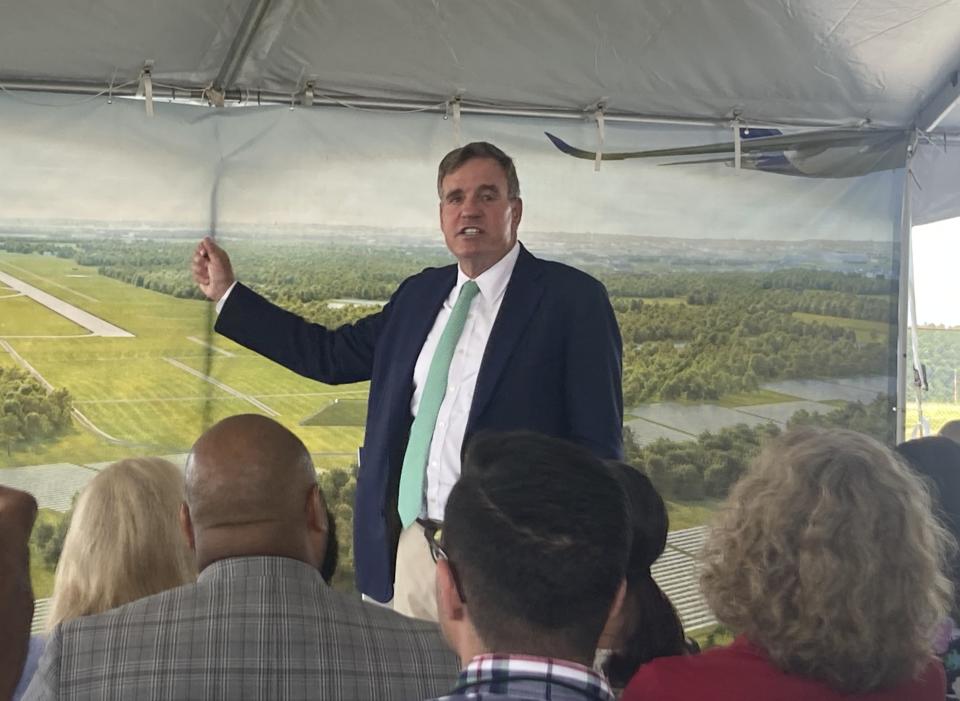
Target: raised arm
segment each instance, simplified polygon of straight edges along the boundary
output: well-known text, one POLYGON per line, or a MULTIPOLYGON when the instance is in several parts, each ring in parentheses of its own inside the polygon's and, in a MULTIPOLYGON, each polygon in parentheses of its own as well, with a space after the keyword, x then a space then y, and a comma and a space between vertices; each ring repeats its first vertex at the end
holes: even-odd
POLYGON ((194 280, 207 298, 215 302, 219 302, 236 280, 230 260, 225 250, 218 245, 209 235, 198 243, 193 256, 191 269, 194 280))

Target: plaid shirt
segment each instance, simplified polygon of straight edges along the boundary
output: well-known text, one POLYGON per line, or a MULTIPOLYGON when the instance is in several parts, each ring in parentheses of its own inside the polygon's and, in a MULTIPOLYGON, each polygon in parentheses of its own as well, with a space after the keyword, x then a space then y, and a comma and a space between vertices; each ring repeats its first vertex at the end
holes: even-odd
POLYGON ((605 679, 592 669, 572 662, 531 656, 486 654, 474 657, 466 668, 461 671, 457 685, 449 695, 438 698, 433 701, 457 701, 461 700, 480 701, 520 701, 546 699, 553 701, 614 701, 615 697, 605 679))
POLYGON ((238 557, 218 561, 205 568, 196 582, 146 598, 98 615, 78 618, 59 624, 49 636, 39 667, 26 694, 26 699, 174 701, 189 699, 259 700, 329 699, 339 701, 409 701, 442 693, 457 675, 457 660, 444 643, 436 624, 413 620, 328 587, 317 570, 306 563, 282 557, 238 557))

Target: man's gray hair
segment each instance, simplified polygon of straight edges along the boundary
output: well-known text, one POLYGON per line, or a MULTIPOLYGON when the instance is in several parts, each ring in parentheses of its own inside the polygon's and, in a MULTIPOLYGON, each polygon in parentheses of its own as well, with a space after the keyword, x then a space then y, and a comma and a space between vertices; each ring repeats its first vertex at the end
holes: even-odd
POLYGON ((507 198, 512 199, 520 198, 520 188, 518 178, 513 160, 503 151, 489 142, 473 142, 449 152, 441 161, 438 170, 437 187, 438 193, 442 199, 442 182, 445 177, 458 169, 467 162, 474 159, 485 158, 491 159, 497 162, 503 170, 507 181, 507 198))

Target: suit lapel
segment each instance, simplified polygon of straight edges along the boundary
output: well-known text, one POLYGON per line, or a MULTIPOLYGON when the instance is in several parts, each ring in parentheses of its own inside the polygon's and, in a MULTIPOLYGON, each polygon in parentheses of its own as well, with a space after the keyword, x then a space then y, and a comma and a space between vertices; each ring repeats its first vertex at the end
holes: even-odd
POLYGON ((394 372, 398 370, 396 377, 407 378, 407 402, 413 387, 413 376, 416 363, 425 341, 445 300, 456 283, 457 275, 457 265, 443 268, 437 283, 424 285, 403 308, 410 311, 405 313, 399 333, 399 341, 394 349, 394 372))
POLYGON ((489 402, 504 370, 511 358, 513 351, 528 325, 529 320, 537 307, 544 290, 540 277, 542 272, 540 262, 519 243, 522 247, 485 349, 478 376, 469 418, 467 432, 489 402))

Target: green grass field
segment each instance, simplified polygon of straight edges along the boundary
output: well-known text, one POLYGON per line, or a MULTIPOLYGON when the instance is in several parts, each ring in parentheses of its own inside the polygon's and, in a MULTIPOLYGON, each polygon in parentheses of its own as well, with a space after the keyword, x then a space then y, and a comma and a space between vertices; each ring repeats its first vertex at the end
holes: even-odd
POLYGON ((720 502, 716 500, 705 499, 700 501, 666 501, 670 530, 675 531, 705 525, 709 523, 717 509, 720 502))
MULTIPOLYGON (((929 424, 931 431, 935 434, 948 421, 960 418, 960 404, 931 402, 923 402, 923 409, 924 418, 929 424)), ((909 391, 906 410, 905 437, 910 439, 918 422, 918 411, 916 403, 910 396, 909 391)))
POLYGON ((646 304, 680 305, 686 305, 687 303, 685 297, 641 297, 642 301, 646 304))
POLYGON ((808 323, 817 322, 832 326, 837 326, 852 329, 855 333, 858 342, 862 343, 869 342, 883 342, 888 338, 890 331, 890 324, 883 322, 813 314, 800 312, 795 312, 791 315, 797 319, 808 323))
MULTIPOLYGON (((367 383, 333 387, 305 379, 211 332, 212 306, 200 301, 178 299, 99 275, 96 270, 56 257, 0 252, 0 269, 135 334, 135 338, 67 337, 86 331, 26 297, 0 299, 1 336, 55 387, 66 387, 74 398, 75 406, 104 432, 123 442, 117 446, 77 425, 75 431, 58 441, 15 452, 11 457, 0 451, 0 466, 62 462, 100 462, 138 453, 161 454, 186 452, 207 424, 232 414, 244 412, 268 413, 261 406, 269 407, 279 421, 299 434, 320 464, 346 465, 354 459, 363 434, 362 424, 301 426, 302 422, 337 399, 366 400, 367 383), (232 393, 190 373, 189 368, 228 386, 232 393), (207 358, 206 342, 227 353, 207 358), (62 336, 51 338, 10 338, 19 335, 62 336)), ((7 353, 0 351, 0 365, 7 368, 15 363, 7 353)))
POLYGON ((0 337, 32 335, 52 335, 56 336, 75 335, 86 335, 88 331, 23 295, 7 296, 0 290, 0 337))
POLYGON ((310 426, 365 426, 367 415, 367 405, 365 399, 337 399, 312 416, 303 421, 301 425, 310 426))

